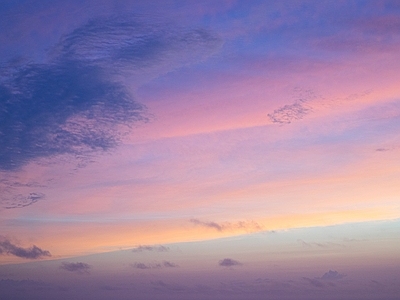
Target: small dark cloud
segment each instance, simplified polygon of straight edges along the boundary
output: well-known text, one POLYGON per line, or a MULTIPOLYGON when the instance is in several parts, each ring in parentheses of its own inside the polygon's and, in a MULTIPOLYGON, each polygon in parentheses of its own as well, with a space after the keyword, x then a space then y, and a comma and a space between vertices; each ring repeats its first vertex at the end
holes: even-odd
POLYGON ((169 268, 173 268, 180 267, 176 264, 168 261, 164 261, 161 263, 157 262, 148 264, 135 262, 134 264, 131 264, 132 267, 138 269, 144 270, 148 269, 152 269, 169 268))
POLYGON ((241 263, 235 260, 229 258, 225 258, 225 259, 219 261, 219 266, 228 267, 236 266, 241 265, 242 265, 241 263))
POLYGON ((173 268, 178 267, 178 265, 174 263, 167 261, 163 261, 163 266, 169 268, 173 268))
POLYGON ((1 205, 6 209, 22 208, 25 207, 29 206, 45 198, 45 194, 41 193, 30 193, 27 195, 19 194, 11 197, 9 198, 4 198, 2 197, 1 205))
POLYGON ((166 252, 170 250, 169 247, 161 246, 163 245, 157 246, 151 246, 145 245, 141 245, 137 247, 133 249, 132 248, 132 252, 142 252, 147 251, 162 252, 166 252))
POLYGON ((376 149, 375 150, 375 151, 380 152, 385 152, 391 150, 387 148, 378 148, 376 149))
MULTIPOLYGON (((147 264, 147 265, 143 263, 133 263, 135 264, 131 264, 131 265, 133 268, 145 270, 146 269, 152 269, 157 267, 152 265, 147 264)), ((159 266, 158 264, 157 266, 159 266)))
POLYGON ((81 274, 85 273, 88 274, 91 267, 90 265, 82 262, 72 263, 67 262, 63 262, 61 266, 59 267, 62 269, 71 272, 75 272, 81 274))
POLYGON ((293 88, 294 97, 293 95, 294 101, 292 104, 288 104, 281 107, 275 110, 271 113, 267 115, 270 120, 274 123, 283 124, 288 124, 293 122, 293 121, 302 119, 308 114, 312 112, 312 107, 308 103, 313 100, 317 98, 313 90, 309 89, 304 89, 299 87, 293 88))
POLYGON ((308 114, 312 111, 311 107, 307 106, 302 102, 299 101, 289 105, 286 105, 280 108, 273 111, 273 113, 269 114, 268 115, 269 119, 274 123, 283 124, 288 124, 293 122, 293 121, 302 119, 308 114))
POLYGON ((217 223, 213 222, 207 222, 201 221, 197 219, 191 219, 190 222, 196 225, 199 225, 205 227, 216 229, 218 231, 222 231, 223 229, 223 227, 217 223))
POLYGON ((43 250, 35 245, 29 248, 23 248, 18 246, 14 244, 9 240, 4 237, 0 237, 0 255, 4 254, 7 255, 12 255, 23 258, 30 259, 37 259, 45 257, 50 257, 51 255, 49 251, 45 250, 43 250))
POLYGON ((257 231, 262 230, 262 227, 257 223, 253 221, 241 221, 232 223, 230 222, 217 223, 215 222, 208 222, 202 221, 198 219, 192 219, 188 220, 195 225, 204 227, 217 230, 218 231, 225 231, 241 229, 248 231, 257 231))
POLYGON ((336 271, 329 270, 328 272, 324 273, 321 279, 326 280, 336 280, 344 278, 346 276, 345 274, 341 274, 336 271))

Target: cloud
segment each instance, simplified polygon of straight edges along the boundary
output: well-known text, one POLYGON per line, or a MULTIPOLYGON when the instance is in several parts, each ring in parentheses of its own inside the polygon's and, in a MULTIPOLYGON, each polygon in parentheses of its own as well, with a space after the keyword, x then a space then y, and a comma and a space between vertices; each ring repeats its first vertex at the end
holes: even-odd
POLYGON ((82 262, 72 263, 67 262, 63 262, 60 268, 67 271, 72 272, 80 273, 81 274, 86 273, 88 274, 91 267, 90 265, 82 262))
POLYGON ((304 247, 309 248, 316 248, 314 247, 327 249, 330 248, 336 248, 340 247, 341 248, 345 247, 345 245, 337 243, 330 242, 320 243, 312 242, 314 243, 308 243, 301 239, 299 239, 296 241, 304 247))
POLYGON ((170 250, 169 248, 161 245, 159 246, 155 246, 141 245, 137 247, 133 249, 132 248, 132 252, 140 252, 147 251, 162 252, 166 252, 170 250))
POLYGON ((346 276, 345 274, 341 274, 336 271, 329 270, 328 272, 324 273, 321 279, 326 280, 336 280, 344 278, 346 276))
POLYGON ((148 269, 152 269, 169 268, 173 268, 180 267, 176 264, 168 261, 164 261, 161 263, 157 263, 159 262, 148 264, 140 263, 136 262, 133 264, 131 264, 132 267, 138 269, 144 270, 148 269))
POLYGON ((271 113, 267 115, 270 120, 274 123, 283 124, 288 124, 293 122, 293 121, 302 119, 308 114, 312 112, 313 110, 309 102, 318 98, 314 91, 310 89, 304 89, 299 87, 295 87, 292 92, 293 92, 294 103, 285 105, 275 110, 271 113))
POLYGON ((173 268, 178 267, 178 265, 174 263, 167 261, 163 261, 163 266, 169 268, 173 268))
POLYGON ((197 219, 191 219, 190 222, 196 225, 200 225, 201 226, 215 229, 219 231, 222 231, 223 229, 224 228, 220 225, 214 222, 207 222, 201 221, 197 219))
POLYGON ((225 258, 225 259, 219 261, 219 266, 228 267, 236 266, 241 265, 242 265, 241 263, 235 260, 229 258, 225 258))
POLYGON ((32 192, 27 195, 20 194, 13 196, 9 198, 1 198, 1 205, 6 209, 22 208, 25 207, 29 206, 35 203, 44 198, 45 198, 45 194, 41 193, 36 193, 32 192))
POLYGON ((294 121, 302 119, 308 114, 312 111, 311 107, 304 105, 304 103, 300 101, 299 101, 289 105, 286 105, 280 108, 273 111, 273 113, 269 114, 268 115, 269 119, 274 123, 287 124, 289 124, 294 121))
MULTIPOLYGON (((143 263, 136 263, 136 262, 133 264, 130 265, 135 268, 144 270, 145 269, 151 269, 156 268, 156 266, 148 265, 147 265, 143 263)), ((158 268, 162 266, 157 265, 157 269, 158 268)))
POLYGON ((212 222, 208 222, 202 221, 198 219, 192 219, 188 220, 195 225, 204 227, 214 229, 218 231, 225 231, 243 229, 247 231, 257 231, 262 230, 262 227, 257 223, 253 221, 241 221, 233 223, 228 222, 220 223, 212 222))
POLYGON ((106 151, 118 145, 121 139, 121 127, 128 129, 133 122, 147 121, 146 107, 134 100, 131 93, 121 79, 122 71, 137 75, 132 79, 139 81, 144 78, 146 73, 157 74, 168 71, 174 68, 209 56, 221 43, 220 39, 212 33, 204 29, 183 29, 171 24, 148 24, 138 18, 117 16, 112 18, 96 18, 81 26, 61 38, 58 44, 51 50, 49 59, 46 63, 22 62, 13 62, 1 69, 0 82, 0 144, 5 146, 0 147, 0 170, 15 170, 36 159, 47 158, 62 154, 85 155, 94 151, 106 151))
POLYGON ((49 251, 45 250, 43 250, 35 245, 29 248, 23 248, 15 245, 5 238, 0 236, 0 254, 12 255, 23 258, 30 259, 38 259, 44 257, 50 257, 51 255, 49 251))
POLYGON ((313 278, 315 279, 311 278, 303 277, 303 280, 307 281, 308 283, 314 287, 320 288, 324 288, 325 286, 322 282, 317 279, 313 278))

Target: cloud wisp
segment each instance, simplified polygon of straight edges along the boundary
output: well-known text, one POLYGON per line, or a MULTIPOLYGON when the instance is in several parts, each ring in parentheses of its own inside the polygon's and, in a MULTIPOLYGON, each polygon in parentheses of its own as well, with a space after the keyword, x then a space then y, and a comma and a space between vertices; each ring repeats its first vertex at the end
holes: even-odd
POLYGON ((0 255, 11 255, 22 258, 29 259, 39 259, 45 257, 50 257, 51 255, 49 251, 41 249, 35 245, 31 247, 27 248, 20 247, 12 243, 11 241, 4 237, 0 237, 0 255))
POLYGON ((169 247, 166 247, 161 245, 157 246, 141 245, 137 247, 133 249, 132 248, 132 252, 136 252, 134 253, 141 252, 149 251, 152 252, 167 252, 170 250, 169 247))
POLYGON ((241 221, 232 223, 230 222, 217 223, 212 221, 206 222, 208 221, 202 221, 198 219, 191 219, 188 221, 197 226, 199 226, 216 230, 222 232, 222 231, 243 230, 250 232, 262 230, 262 226, 257 223, 253 221, 241 221))
POLYGON ((60 269, 62 269, 66 271, 82 274, 89 274, 89 270, 91 269, 91 266, 88 264, 82 262, 72 263, 67 262, 63 262, 61 266, 60 265, 60 269))

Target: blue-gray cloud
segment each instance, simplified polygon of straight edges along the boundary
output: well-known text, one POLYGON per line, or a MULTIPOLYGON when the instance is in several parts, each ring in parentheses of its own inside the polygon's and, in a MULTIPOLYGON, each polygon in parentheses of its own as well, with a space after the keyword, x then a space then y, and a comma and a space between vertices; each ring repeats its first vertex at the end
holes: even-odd
POLYGON ((45 257, 50 257, 51 255, 49 251, 40 248, 35 245, 29 248, 23 248, 18 246, 14 244, 8 239, 0 236, 0 255, 12 255, 23 258, 30 259, 37 259, 45 257))
POLYGON ((168 261, 164 261, 161 263, 157 263, 159 262, 148 264, 137 262, 136 262, 133 264, 131 264, 131 267, 138 269, 144 270, 148 269, 152 269, 169 268, 173 268, 180 267, 176 264, 168 261))
POLYGON ((63 154, 81 155, 98 150, 106 151, 116 146, 120 140, 117 127, 122 124, 129 126, 133 122, 147 120, 145 107, 134 100, 130 92, 121 79, 125 71, 135 75, 137 80, 151 72, 164 72, 174 67, 207 57, 220 43, 220 39, 207 30, 201 29, 181 29, 176 26, 161 24, 147 24, 137 18, 120 16, 112 18, 100 18, 94 19, 61 38, 58 44, 51 50, 48 62, 40 64, 32 62, 27 63, 15 62, 1 68, 0 79, 0 170, 15 170, 33 160, 63 154))
POLYGON ((346 276, 345 274, 341 274, 336 271, 329 270, 328 272, 324 273, 321 279, 326 280, 336 280, 344 278, 346 276))
POLYGON ((80 273, 81 274, 86 273, 88 274, 91 267, 90 265, 82 262, 72 263, 67 262, 63 262, 60 268, 67 271, 72 272, 80 273))
POLYGON ((240 262, 229 258, 225 258, 225 259, 219 261, 219 266, 228 267, 236 266, 241 265, 243 265, 240 262))

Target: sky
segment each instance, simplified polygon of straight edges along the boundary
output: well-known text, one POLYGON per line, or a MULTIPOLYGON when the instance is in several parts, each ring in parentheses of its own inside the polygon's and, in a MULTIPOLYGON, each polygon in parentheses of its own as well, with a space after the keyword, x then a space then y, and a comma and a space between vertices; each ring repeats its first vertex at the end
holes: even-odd
POLYGON ((0 4, 0 293, 4 299, 288 299, 397 299, 400 292, 400 46, 400 1, 255 1, 230 1, 52 0, 3 0, 0 4))

